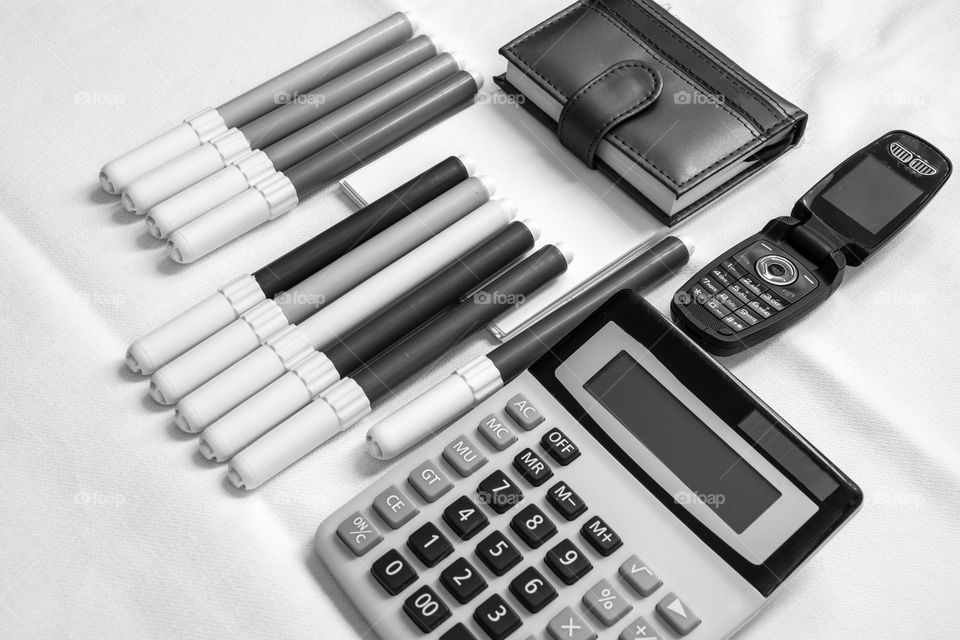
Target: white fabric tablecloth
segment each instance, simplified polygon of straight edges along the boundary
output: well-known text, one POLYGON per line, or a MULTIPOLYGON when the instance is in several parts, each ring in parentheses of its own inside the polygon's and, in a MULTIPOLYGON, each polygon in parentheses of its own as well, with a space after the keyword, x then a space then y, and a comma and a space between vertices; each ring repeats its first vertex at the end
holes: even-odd
MULTIPOLYGON (((321 519, 389 468, 366 457, 361 444, 369 420, 252 495, 227 489, 222 468, 204 463, 195 453, 195 441, 170 428, 171 412, 146 398, 146 381, 127 372, 121 361, 127 343, 241 272, 252 270, 343 217, 350 211, 345 198, 332 187, 288 215, 192 266, 173 266, 137 219, 96 188, 99 165, 204 106, 217 104, 398 8, 388 1, 342 2, 0 2, 0 556, 0 638, 205 637, 356 638, 367 628, 311 552, 313 531, 321 519)), ((771 606, 740 634, 745 638, 944 638, 958 635, 960 585, 960 420, 958 311, 960 178, 954 178, 928 210, 863 269, 851 271, 839 292, 802 324, 751 353, 727 361, 731 369, 863 487, 866 498, 862 513, 784 587, 771 606)), ((929 138, 951 157, 960 160, 958 6, 951 2, 796 2, 674 1, 673 11, 734 59, 811 114, 805 142, 772 167, 715 204, 683 229, 699 246, 683 277, 776 215, 786 215, 795 199, 843 157, 886 130, 905 127, 929 138)), ((565 0, 423 2, 408 2, 429 30, 488 76, 503 70, 497 47, 565 5, 565 0)), ((374 415, 390 410, 492 343, 480 336, 404 388, 374 415)), ((678 277, 650 295, 663 311, 678 277)))

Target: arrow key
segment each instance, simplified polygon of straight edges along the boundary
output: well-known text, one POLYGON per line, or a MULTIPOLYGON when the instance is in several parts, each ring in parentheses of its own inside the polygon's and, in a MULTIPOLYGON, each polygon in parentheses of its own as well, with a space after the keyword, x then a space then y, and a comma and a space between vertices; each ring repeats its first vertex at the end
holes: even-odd
POLYGON ((682 636, 687 635, 700 624, 701 620, 677 596, 672 593, 668 593, 656 606, 656 612, 676 633, 682 636))

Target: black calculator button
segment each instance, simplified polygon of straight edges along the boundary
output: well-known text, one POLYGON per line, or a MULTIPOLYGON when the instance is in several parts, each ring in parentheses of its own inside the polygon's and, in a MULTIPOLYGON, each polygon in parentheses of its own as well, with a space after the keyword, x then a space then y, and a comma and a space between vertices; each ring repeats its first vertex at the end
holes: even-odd
POLYGON ((450 617, 451 613, 448 607, 431 587, 424 585, 404 601, 403 609, 422 632, 428 633, 434 630, 450 617))
POLYGON ((699 285, 703 287, 710 294, 714 295, 725 288, 722 286, 709 276, 705 276, 699 280, 699 285))
POLYGON ((489 598, 478 607, 474 613, 474 618, 491 640, 501 640, 508 637, 511 633, 520 627, 522 622, 518 615, 506 602, 500 595, 496 594, 489 598))
POLYGON ((729 309, 721 302, 715 298, 710 298, 703 306, 711 313, 718 318, 722 319, 725 316, 729 314, 729 309))
POLYGON ((723 289, 737 280, 737 277, 733 277, 720 267, 715 267, 710 271, 710 275, 723 289))
POLYGON ((744 269, 742 265, 730 258, 728 258, 721 263, 721 267, 730 275, 738 279, 741 277, 748 275, 748 272, 744 269))
POLYGON ((477 570, 465 558, 459 558, 441 572, 440 581, 451 595, 461 604, 466 604, 487 587, 487 583, 477 570))
POLYGON ((523 500, 523 494, 519 487, 504 473, 499 470, 489 476, 480 483, 477 491, 480 503, 485 504, 499 514, 504 513, 523 500))
POLYGON ((548 551, 545 557, 545 563, 567 586, 575 583, 592 569, 592 564, 570 539, 564 539, 548 551))
POLYGON ((756 297, 750 292, 746 286, 738 282, 728 287, 726 290, 742 303, 746 304, 747 303, 756 297))
POLYGON ((581 534, 594 549, 603 556, 608 556, 616 550, 622 545, 622 541, 618 534, 598 516, 594 516, 585 523, 581 529, 581 534))
POLYGON ((569 440, 565 434, 557 428, 553 428, 541 438, 541 445, 554 460, 561 465, 565 466, 580 456, 580 450, 573 442, 569 440))
POLYGON ((756 278, 748 275, 740 278, 739 281, 749 292, 755 296, 758 296, 767 290, 756 278))
POLYGON ((418 576, 410 563, 397 550, 390 550, 374 562, 371 567, 371 573, 378 583, 391 595, 397 595, 414 582, 418 576))
POLYGON ((530 548, 538 548, 547 540, 557 533, 557 529, 555 525, 543 512, 540 508, 535 505, 531 504, 518 513, 511 521, 511 527, 530 548))
POLYGON ((457 623, 446 632, 440 636, 440 640, 477 640, 475 635, 462 623, 457 623))
POLYGON ((444 534, 432 522, 427 522, 413 533, 408 539, 407 544, 410 549, 421 562, 428 567, 433 567, 453 552, 453 546, 444 534))
POLYGON ((532 613, 537 613, 558 596, 557 591, 541 573, 533 567, 529 567, 512 580, 509 587, 511 591, 526 609, 532 613))
POLYGON ((518 549, 499 531, 495 531, 482 540, 476 548, 476 554, 492 573, 501 577, 522 560, 522 556, 518 549))
POLYGON ((488 520, 478 506, 464 495, 446 508, 443 513, 443 519, 461 539, 468 540, 474 536, 488 524, 488 520))
POLYGON ((734 314, 743 321, 752 326, 758 323, 762 320, 762 317, 755 313, 745 306, 738 309, 734 314))
POLYGON ((549 489, 546 496, 549 504, 568 521, 574 520, 585 512, 587 508, 584 502, 576 492, 575 493, 566 482, 560 481, 549 489))
POLYGON ((534 486, 540 486, 553 475, 552 470, 542 457, 529 448, 526 448, 515 457, 513 462, 514 466, 523 478, 528 482, 534 486))

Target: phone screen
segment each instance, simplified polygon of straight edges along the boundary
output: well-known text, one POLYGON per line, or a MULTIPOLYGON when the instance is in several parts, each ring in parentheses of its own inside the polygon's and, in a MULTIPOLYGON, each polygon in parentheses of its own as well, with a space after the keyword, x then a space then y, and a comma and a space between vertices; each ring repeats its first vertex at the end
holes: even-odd
POLYGON ((902 212, 913 204, 924 191, 871 155, 867 155, 841 179, 825 191, 822 197, 871 234, 877 235, 902 212))

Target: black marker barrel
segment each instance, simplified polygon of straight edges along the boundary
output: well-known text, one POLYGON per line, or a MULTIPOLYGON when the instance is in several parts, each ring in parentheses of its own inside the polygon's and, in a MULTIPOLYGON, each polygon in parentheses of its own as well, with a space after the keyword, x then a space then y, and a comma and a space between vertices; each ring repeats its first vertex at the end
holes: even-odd
POLYGON ((439 317, 393 349, 355 372, 351 377, 364 392, 371 404, 444 353, 478 328, 520 303, 523 298, 565 271, 568 264, 568 256, 564 250, 553 245, 547 245, 509 270, 456 307, 439 317))
POLYGON ((253 276, 268 299, 298 283, 400 220, 469 177, 469 170, 459 158, 451 156, 284 255, 255 272, 253 276))
POLYGON ((504 382, 509 381, 533 364, 536 360, 612 295, 623 289, 647 289, 676 273, 689 259, 689 250, 680 239, 670 236, 622 267, 585 290, 581 294, 512 339, 492 350, 487 357, 496 367, 504 382))
POLYGON ((459 298, 484 282, 533 247, 536 238, 528 223, 518 221, 512 223, 505 229, 473 250, 355 331, 324 350, 325 354, 342 377, 347 375, 446 308, 456 304, 459 298))

